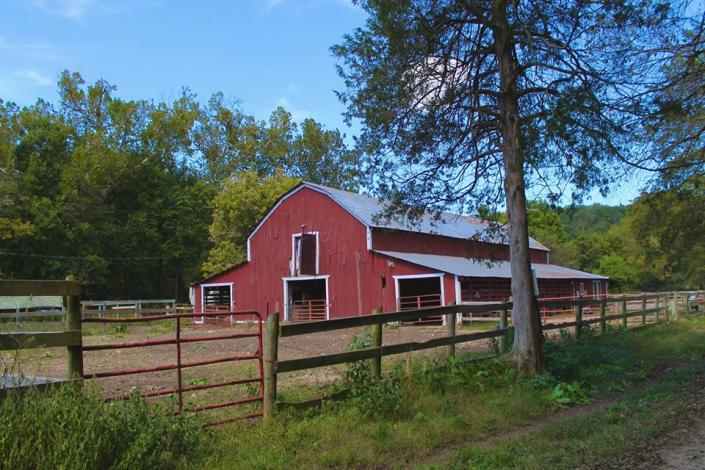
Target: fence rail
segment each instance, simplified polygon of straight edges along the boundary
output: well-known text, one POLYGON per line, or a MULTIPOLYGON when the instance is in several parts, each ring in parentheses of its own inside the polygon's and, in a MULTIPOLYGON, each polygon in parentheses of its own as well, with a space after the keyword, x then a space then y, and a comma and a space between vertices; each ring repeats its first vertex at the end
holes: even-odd
MULTIPOLYGON (((176 371, 176 387, 164 388, 155 391, 141 392, 140 396, 147 398, 166 395, 177 395, 177 413, 190 412, 198 412, 254 403, 262 403, 264 390, 262 344, 262 321, 260 315, 253 311, 221 311, 202 314, 188 313, 175 313, 136 317, 100 318, 93 317, 81 319, 85 323, 135 323, 174 320, 174 337, 167 339, 91 345, 84 345, 82 349, 85 352, 170 345, 175 345, 176 362, 157 366, 83 373, 83 379, 95 379, 169 371, 176 371), (257 376, 224 381, 216 383, 185 386, 182 377, 182 369, 227 363, 235 363, 243 361, 257 361, 257 376), (205 317, 212 319, 216 318, 237 317, 257 318, 257 331, 250 333, 240 333, 210 336, 182 337, 182 321, 205 317), (251 354, 230 355, 189 362, 183 362, 181 344, 198 343, 245 338, 257 338, 256 351, 251 354), (247 397, 199 406, 185 406, 183 393, 193 391, 204 390, 253 383, 259 384, 258 396, 247 397)), ((263 411, 259 408, 257 411, 205 423, 208 426, 262 416, 263 411)))
MULTIPOLYGON (((277 403, 277 374, 310 369, 365 360, 372 360, 373 375, 377 379, 381 378, 381 358, 386 356, 447 346, 448 355, 454 355, 456 344, 498 337, 499 353, 505 353, 508 348, 507 336, 512 329, 508 324, 509 313, 513 307, 511 301, 491 304, 471 305, 466 304, 416 309, 380 314, 379 310, 369 315, 349 317, 320 321, 279 325, 279 316, 275 313, 268 318, 265 346, 265 398, 264 407, 265 417, 271 417, 278 406, 293 406, 299 408, 305 403, 277 403), (360 350, 278 361, 278 338, 367 326, 372 328, 372 347, 360 350), (445 317, 448 333, 446 337, 435 338, 422 342, 410 342, 383 346, 381 325, 439 316, 445 317), (459 314, 478 314, 499 311, 499 327, 493 330, 456 335, 456 320, 459 314)), ((621 320, 623 328, 628 328, 628 318, 641 317, 640 325, 646 325, 648 315, 654 316, 655 323, 668 318, 677 319, 681 314, 688 315, 693 308, 700 310, 705 299, 704 292, 672 292, 570 299, 547 299, 538 301, 539 310, 554 307, 571 307, 576 320, 542 324, 543 331, 574 328, 576 338, 580 337, 583 329, 599 323, 602 334, 606 332, 608 322, 621 320), (583 319, 583 313, 599 312, 599 317, 583 319), (610 305, 615 313, 607 314, 610 305), (649 302, 655 303, 653 307, 649 306, 649 302)), ((312 405, 321 404, 321 398, 305 402, 312 405)))
POLYGON ((7 350, 52 347, 67 347, 67 376, 70 381, 82 378, 83 372, 82 339, 80 297, 80 284, 71 278, 64 280, 0 280, 0 296, 63 296, 65 312, 65 330, 57 332, 9 333, 0 333, 0 350, 7 350))
MULTIPOLYGON (((179 351, 180 344, 207 340, 201 337, 181 337, 180 320, 202 318, 224 318, 239 315, 258 317, 257 312, 217 311, 195 314, 177 309, 152 309, 134 317, 81 317, 80 286, 76 281, 14 281, 0 280, 0 295, 18 296, 35 295, 60 295, 65 297, 65 330, 57 332, 0 333, 0 350, 49 347, 66 347, 68 352, 67 366, 69 380, 135 374, 175 369, 179 375, 176 387, 142 393, 146 397, 177 394, 180 398, 183 392, 256 382, 260 384, 260 395, 194 407, 190 411, 201 411, 261 401, 263 410, 243 417, 247 418, 262 415, 270 418, 277 408, 277 374, 371 359, 374 378, 381 378, 381 357, 443 347, 449 355, 455 354, 455 344, 497 338, 500 353, 508 351, 509 318, 513 303, 466 304, 406 310, 382 314, 379 309, 369 315, 279 325, 279 315, 275 313, 267 318, 266 340, 263 344, 261 322, 257 334, 242 333, 211 336, 208 341, 259 336, 257 354, 223 357, 193 362, 182 362, 179 351), (278 361, 278 351, 280 338, 356 327, 372 327, 372 347, 360 350, 278 361), (152 346, 173 344, 177 349, 177 363, 117 371, 105 371, 83 374, 83 353, 92 351, 152 346), (175 320, 175 338, 126 343, 83 345, 81 323, 123 323, 156 321, 175 320), (255 360, 259 362, 260 377, 245 378, 209 384, 183 386, 179 372, 184 368, 242 360, 255 360), (446 319, 447 336, 425 341, 383 345, 383 325, 440 316, 446 319), (456 334, 456 320, 459 314, 484 314, 498 312, 498 326, 495 330, 456 334)), ((639 317, 641 325, 646 325, 648 316, 653 316, 655 321, 678 318, 703 309, 705 291, 684 292, 669 292, 573 299, 545 299, 538 302, 539 309, 570 307, 575 316, 574 320, 543 324, 544 331, 574 327, 577 338, 585 327, 598 324, 603 334, 609 321, 620 321, 623 328, 628 328, 628 319, 639 317), (596 313, 600 316, 584 319, 584 314, 596 313)), ((320 398, 307 403, 321 403, 320 398)), ((179 399, 181 411, 184 403, 179 399)))

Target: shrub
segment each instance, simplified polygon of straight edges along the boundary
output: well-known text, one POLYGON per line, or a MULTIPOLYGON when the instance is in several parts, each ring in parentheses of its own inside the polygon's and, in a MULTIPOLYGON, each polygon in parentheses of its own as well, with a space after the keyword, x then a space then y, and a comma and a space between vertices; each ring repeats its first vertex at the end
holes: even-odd
POLYGON ((150 404, 136 397, 123 401, 106 402, 95 390, 80 390, 72 386, 64 386, 48 391, 29 390, 23 395, 12 393, 0 401, 0 468, 27 469, 62 468, 80 469, 99 468, 104 469, 173 468, 182 465, 186 458, 193 462, 205 443, 205 433, 193 417, 173 417, 173 408, 169 406, 150 404))

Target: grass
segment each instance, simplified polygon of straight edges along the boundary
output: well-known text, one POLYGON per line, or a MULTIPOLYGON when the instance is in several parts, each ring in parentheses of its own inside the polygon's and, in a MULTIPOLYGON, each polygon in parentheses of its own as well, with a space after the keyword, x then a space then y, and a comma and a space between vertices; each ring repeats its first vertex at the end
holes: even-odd
POLYGON ((462 469, 466 468, 479 469, 530 469, 592 467, 611 463, 623 453, 632 450, 639 450, 646 440, 654 438, 670 427, 686 409, 683 404, 684 388, 693 388, 693 377, 705 375, 705 367, 702 363, 670 372, 655 384, 638 391, 624 399, 597 411, 570 417, 532 433, 486 447, 469 447, 460 451, 446 466, 428 465, 422 468, 429 470, 439 468, 462 469))
MULTIPOLYGON (((545 346, 550 366, 549 374, 527 380, 500 359, 469 362, 463 354, 449 359, 412 355, 386 367, 384 379, 370 387, 370 364, 362 361, 345 369, 346 382, 331 386, 352 388, 351 398, 340 402, 325 402, 322 410, 284 411, 271 422, 241 422, 217 428, 211 434, 199 431, 195 420, 172 417, 166 407, 153 407, 138 399, 106 405, 93 391, 78 395, 73 389, 61 389, 50 394, 0 401, 0 467, 5 468, 175 468, 186 465, 197 468, 400 468, 423 463, 443 451, 446 458, 441 464, 426 464, 424 468, 530 468, 577 467, 602 462, 642 440, 660 432, 679 409, 677 397, 694 376, 705 373, 704 318, 661 324, 627 332, 613 328, 609 335, 596 337, 594 330, 586 331, 578 343, 566 332, 545 346), (553 422, 528 433, 501 440, 494 438, 554 415, 555 411, 621 394, 628 389, 631 393, 614 404, 553 422), (649 378, 650 387, 633 391, 632 384, 649 378)), ((288 399, 310 395, 310 387, 288 389, 288 399)), ((364 347, 365 338, 360 338, 356 347, 364 347)))
MULTIPOLYGON (((273 422, 253 427, 243 422, 218 430, 220 444, 205 461, 205 467, 286 468, 400 468, 426 459, 450 445, 498 436, 552 414, 557 409, 584 403, 628 389, 631 383, 653 375, 667 361, 702 357, 705 352, 705 319, 693 320, 664 324, 627 332, 615 331, 605 337, 593 337, 589 331, 577 344, 568 335, 547 345, 551 373, 527 381, 499 360, 465 364, 460 360, 434 362, 421 358, 398 366, 379 384, 343 402, 326 404, 325 411, 285 412, 273 422)), ((631 424, 630 419, 618 419, 619 408, 603 415, 587 415, 546 430, 548 434, 524 439, 489 450, 472 448, 460 452, 450 465, 460 468, 534 468, 565 465, 574 467, 590 457, 590 451, 603 456, 618 450, 627 437, 613 438, 633 430, 632 437, 639 438, 650 428, 643 423, 631 424), (569 437, 578 424, 582 429, 563 452, 556 452, 556 443, 569 437), (598 431, 593 440, 602 444, 593 451, 585 450, 591 441, 585 436, 598 431), (608 420, 616 420, 613 427, 604 425, 608 420)), ((649 414, 648 400, 636 397, 635 406, 627 402, 621 405, 642 412, 646 423, 662 423, 658 416, 649 414)), ((652 395, 667 401, 672 384, 652 395)))
POLYGON ((167 469, 185 467, 187 463, 195 463, 208 447, 207 434, 193 417, 174 417, 171 406, 161 406, 150 404, 138 398, 108 403, 94 390, 81 390, 69 385, 42 392, 30 388, 23 397, 13 393, 0 401, 0 468, 35 469, 69 468, 74 469, 109 468, 122 469, 167 469))

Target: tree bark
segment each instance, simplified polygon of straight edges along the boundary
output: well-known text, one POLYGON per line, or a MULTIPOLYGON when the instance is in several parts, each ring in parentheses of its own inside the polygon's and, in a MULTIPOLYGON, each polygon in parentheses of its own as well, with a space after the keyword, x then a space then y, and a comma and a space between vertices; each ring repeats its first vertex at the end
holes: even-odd
POLYGON ((495 40, 500 82, 499 106, 501 115, 502 147, 505 174, 504 179, 504 187, 509 226, 510 265, 511 269, 512 317, 515 331, 512 359, 517 369, 526 374, 531 375, 545 371, 545 359, 543 355, 543 337, 537 303, 534 293, 531 269, 526 204, 524 168, 524 159, 521 146, 519 107, 516 85, 516 72, 517 68, 513 37, 507 14, 507 3, 503 0, 495 0, 492 13, 493 35, 495 40))

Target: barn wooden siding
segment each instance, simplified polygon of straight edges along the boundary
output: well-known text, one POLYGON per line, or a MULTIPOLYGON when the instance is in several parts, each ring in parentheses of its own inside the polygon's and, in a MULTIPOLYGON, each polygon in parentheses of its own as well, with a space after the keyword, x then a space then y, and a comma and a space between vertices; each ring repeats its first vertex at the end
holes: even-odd
MULTIPOLYGON (((396 310, 395 276, 435 274, 434 270, 407 262, 389 258, 368 249, 366 226, 326 195, 308 188, 303 188, 281 202, 250 238, 250 261, 206 280, 202 284, 233 283, 234 306, 238 310, 255 310, 264 315, 275 312, 284 313, 284 278, 290 277, 290 262, 292 254, 292 234, 301 233, 304 228, 307 233, 318 233, 319 255, 318 276, 328 276, 328 300, 331 318, 366 314, 380 306, 387 312, 396 310)), ((494 256, 504 259, 508 258, 508 247, 398 230, 372 229, 372 249, 460 256, 494 256)), ((461 300, 460 292, 456 294, 455 275, 443 274, 443 303, 448 304, 461 300)), ((533 249, 532 262, 547 263, 547 251, 533 249)), ((196 313, 202 311, 201 286, 197 284, 194 288, 196 313)), ((499 285, 488 288, 494 292, 509 286, 508 279, 498 279, 499 285)), ((571 281, 566 279, 560 288, 569 289, 571 281)), ((592 280, 585 280, 586 286, 592 291, 592 280)))
MULTIPOLYGON (((373 228, 372 245, 373 250, 417 253, 476 258, 489 258, 497 260, 509 260, 509 247, 505 245, 493 244, 480 241, 459 239, 428 234, 396 230, 373 228)), ((545 264, 549 263, 549 252, 544 250, 530 249, 531 262, 545 264)))

